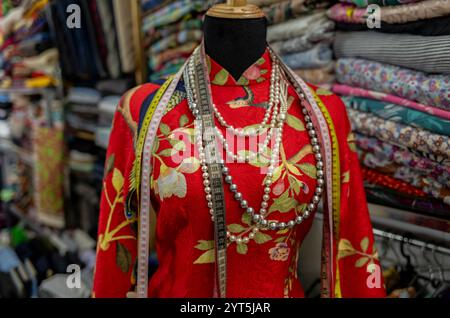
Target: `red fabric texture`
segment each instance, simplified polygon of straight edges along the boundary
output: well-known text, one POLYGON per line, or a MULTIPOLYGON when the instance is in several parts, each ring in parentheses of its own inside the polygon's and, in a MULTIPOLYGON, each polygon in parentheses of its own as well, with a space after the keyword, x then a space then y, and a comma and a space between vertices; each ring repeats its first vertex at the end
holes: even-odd
MULTIPOLYGON (((158 142, 154 149, 152 183, 152 203, 157 211, 156 246, 160 266, 149 284, 149 297, 208 298, 213 296, 214 271, 213 246, 213 225, 206 202, 201 172, 195 161, 176 160, 171 155, 180 150, 191 149, 193 158, 198 158, 198 154, 190 139, 193 134, 193 117, 189 110, 185 97, 181 96, 164 116, 158 132, 158 142)), ((116 115, 108 153, 107 165, 99 226, 99 243, 94 288, 94 297, 125 297, 133 288, 134 282, 133 268, 136 258, 135 220, 126 218, 123 204, 129 188, 129 177, 134 159, 133 141, 141 103, 156 87, 152 85, 145 85, 123 96, 116 115), (118 192, 122 193, 116 203, 114 199, 118 192)), ((357 155, 351 149, 352 137, 344 105, 338 97, 324 90, 313 88, 327 107, 335 124, 340 147, 342 180, 341 201, 341 224, 339 250, 340 285, 343 297, 384 297, 384 288, 369 288, 366 282, 368 277, 367 266, 371 263, 378 264, 357 155)), ((313 222, 313 216, 304 223, 288 231, 261 231, 257 238, 242 246, 232 242, 227 249, 227 298, 273 297, 305 297, 297 276, 298 251, 313 222)), ((287 123, 284 131, 280 173, 272 188, 268 219, 287 221, 293 219, 312 198, 316 185, 314 169, 316 161, 311 151, 299 100, 291 86, 288 93, 292 98, 287 123)), ((268 102, 271 68, 270 56, 268 52, 237 81, 215 62, 208 58, 214 102, 226 121, 236 127, 247 127, 261 122, 265 113, 264 103, 268 102)), ((261 168, 249 164, 236 163, 228 165, 230 172, 244 197, 255 210, 259 210, 263 189, 262 185, 264 177, 261 168)), ((225 187, 225 199, 228 229, 239 236, 252 230, 229 189, 225 187)))

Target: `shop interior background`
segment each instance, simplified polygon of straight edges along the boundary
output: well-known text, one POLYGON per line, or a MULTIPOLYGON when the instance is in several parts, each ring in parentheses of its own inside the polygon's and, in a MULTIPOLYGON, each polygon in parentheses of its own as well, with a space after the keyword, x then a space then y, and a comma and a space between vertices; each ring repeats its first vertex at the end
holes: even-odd
MULTIPOLYGON (((57 297, 90 297, 95 259, 97 224, 106 152, 112 121, 120 96, 135 85, 164 78, 176 72, 202 39, 202 17, 208 8, 219 1, 175 0, 1 0, 0 8, 0 298, 57 297), (80 274, 79 287, 67 286, 71 274, 80 274)), ((389 296, 394 298, 449 297, 450 268, 450 53, 450 0, 438 0, 249 0, 264 9, 269 21, 268 41, 288 65, 307 81, 321 87, 321 94, 336 93, 343 96, 355 133, 353 144, 359 151, 371 214, 389 296)), ((320 214, 300 254, 301 279, 308 297, 318 297, 321 232, 320 214)), ((367 266, 363 245, 351 247, 353 252, 362 254, 359 266, 367 266)), ((158 265, 154 254, 150 263, 152 272, 158 265)), ((130 257, 124 249, 118 263, 130 257)))

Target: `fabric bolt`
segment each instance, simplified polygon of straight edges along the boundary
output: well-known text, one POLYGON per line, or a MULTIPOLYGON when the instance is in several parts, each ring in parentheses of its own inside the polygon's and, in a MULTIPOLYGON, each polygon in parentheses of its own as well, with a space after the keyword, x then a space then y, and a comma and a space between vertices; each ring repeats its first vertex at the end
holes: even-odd
POLYGON ((391 190, 395 190, 403 194, 410 195, 423 198, 428 196, 425 192, 411 185, 406 182, 397 179, 372 169, 362 166, 362 175, 365 182, 376 185, 384 187, 391 190))
POLYGON ((63 129, 44 127, 33 127, 33 136, 35 153, 35 162, 36 168, 34 171, 35 188, 40 190, 36 192, 35 201, 38 218, 42 223, 52 227, 60 228, 64 228, 64 187, 63 183, 64 169, 64 136, 63 129))
POLYGON ((400 146, 398 147, 408 148, 426 153, 432 154, 438 158, 449 160, 450 156, 450 142, 448 137, 436 134, 392 121, 376 117, 370 114, 351 109, 347 109, 349 116, 354 128, 356 131, 382 140, 400 146))
POLYGON ((381 21, 380 28, 372 29, 368 28, 367 24, 358 24, 350 23, 336 22, 336 30, 347 31, 365 31, 369 30, 386 33, 392 33, 399 34, 399 33, 419 35, 426 36, 431 36, 450 35, 450 19, 449 15, 444 17, 440 17, 423 20, 415 21, 399 24, 392 24, 381 21))
POLYGON ((310 32, 301 36, 291 39, 283 41, 273 42, 271 45, 272 49, 281 55, 296 53, 305 51, 312 48, 319 43, 332 43, 334 38, 334 32, 323 32, 320 30, 311 30, 310 32))
POLYGON ((120 58, 118 52, 118 46, 116 34, 116 30, 113 15, 113 7, 112 0, 96 0, 98 10, 98 14, 99 14, 103 32, 105 39, 104 39, 107 49, 107 56, 106 61, 108 72, 111 77, 115 79, 119 77, 121 73, 120 58))
POLYGON ((149 63, 150 68, 157 71, 167 62, 175 58, 182 57, 187 57, 191 55, 191 54, 198 45, 198 42, 189 42, 175 48, 166 50, 154 56, 150 56, 149 63))
POLYGON ((315 0, 286 0, 281 2, 275 3, 268 7, 264 7, 263 10, 270 25, 271 24, 278 24, 298 17, 304 15, 311 14, 316 10, 325 8, 329 6, 329 2, 326 0, 319 1, 315 0))
POLYGON ((431 197, 421 198, 414 196, 410 196, 397 191, 393 191, 381 186, 378 186, 365 182, 366 195, 369 202, 386 206, 390 206, 395 208, 427 215, 442 217, 449 220, 450 216, 448 205, 444 204, 442 200, 438 200, 431 197))
MULTIPOLYGON (((156 241, 159 266, 149 283, 148 296, 153 298, 166 297, 213 298, 215 269, 214 252, 214 228, 206 201, 198 199, 205 197, 197 150, 190 140, 195 135, 194 118, 185 99, 176 94, 169 103, 175 105, 165 114, 159 127, 152 152, 151 199, 157 215, 157 237, 156 241), (187 161, 174 159, 169 153, 178 148, 181 135, 185 137, 186 149, 194 149, 187 161)), ((139 216, 124 204, 128 199, 136 201, 131 190, 133 179, 129 178, 135 160, 134 145, 147 107, 158 85, 146 84, 126 94, 119 105, 108 151, 100 216, 98 248, 93 297, 125 297, 135 289, 136 233, 134 229, 139 216)), ((340 170, 345 177, 340 183, 340 213, 346 221, 340 224, 340 238, 335 247, 336 260, 339 264, 339 282, 342 297, 384 297, 384 288, 368 288, 366 282, 369 259, 378 264, 378 255, 374 249, 372 232, 356 153, 349 148, 350 125, 346 116, 345 107, 335 95, 319 95, 319 99, 325 104, 336 127, 340 170), (365 255, 371 255, 362 266, 356 266, 362 244, 365 255)), ((231 243, 227 248, 227 297, 234 298, 263 297, 304 297, 303 289, 297 277, 297 251, 315 218, 311 218, 284 235, 262 229, 256 241, 252 240, 243 248, 231 243)), ((274 199, 283 196, 282 200, 270 202, 270 217, 288 219, 294 214, 297 206, 311 199, 316 180, 306 167, 314 169, 314 157, 304 125, 300 102, 291 86, 288 95, 294 98, 288 112, 290 120, 283 135, 281 156, 300 171, 300 175, 294 174, 286 166, 274 183, 274 199), (298 182, 302 184, 299 191, 289 189, 298 182), (293 199, 297 202, 292 207, 284 205, 293 199), (272 206, 276 202, 282 206, 272 206)), ((263 118, 266 109, 260 105, 268 100, 272 66, 269 51, 250 68, 241 79, 236 80, 223 68, 211 59, 206 59, 214 102, 223 116, 237 127, 247 127, 255 123, 255 118, 263 118)), ((264 176, 259 167, 246 164, 230 164, 230 169, 240 189, 252 206, 259 205, 263 190, 261 186, 264 176)), ((230 229, 239 236, 254 226, 241 211, 228 188, 224 190, 226 210, 226 222, 230 229)), ((184 85, 180 81, 178 91, 184 91, 184 85)))
POLYGON ((199 43, 202 39, 203 33, 201 30, 182 30, 182 31, 172 34, 151 45, 149 52, 151 54, 157 54, 162 52, 162 51, 177 47, 177 46, 182 45, 188 42, 195 42, 199 43))
POLYGON ((280 56, 287 65, 293 69, 311 69, 325 66, 331 62, 333 58, 333 53, 329 45, 324 43, 320 43, 310 50, 302 52, 280 56))
POLYGON ((356 133, 356 144, 358 148, 368 152, 372 152, 385 153, 385 154, 389 160, 398 164, 420 170, 426 171, 431 175, 436 176, 441 175, 446 176, 450 175, 450 165, 449 160, 438 162, 423 156, 412 150, 402 148, 387 142, 371 137, 362 134, 356 133))
POLYGON ((395 104, 391 104, 376 100, 352 96, 343 96, 342 99, 348 108, 350 108, 373 114, 381 118, 398 122, 415 127, 425 129, 435 133, 447 136, 450 136, 450 121, 415 110, 403 107, 395 104))
POLYGON ((437 37, 399 34, 385 34, 367 31, 365 32, 337 32, 334 42, 334 52, 337 58, 361 58, 395 65, 430 73, 450 74, 450 40, 450 36, 435 36, 437 37))
POLYGON ((133 39, 132 30, 133 30, 132 19, 133 18, 129 10, 129 5, 127 2, 120 0, 113 0, 113 4, 114 18, 115 22, 118 41, 119 54, 121 63, 121 68, 123 73, 130 73, 134 72, 135 68, 135 54, 133 45, 130 44, 133 43, 133 39))
POLYGON ((168 5, 163 7, 152 14, 144 17, 142 25, 144 32, 147 32, 148 30, 172 23, 177 21, 187 14, 193 11, 198 12, 205 10, 209 4, 207 2, 198 0, 178 0, 168 5))
POLYGON ((311 15, 285 22, 277 25, 271 26, 268 29, 267 39, 269 43, 279 41, 290 39, 304 35, 313 32, 317 33, 331 31, 334 29, 334 22, 327 19, 325 11, 321 11, 311 15))
POLYGON ((441 173, 437 173, 434 168, 430 169, 426 169, 416 166, 404 165, 402 160, 392 160, 389 153, 384 152, 379 149, 366 150, 359 148, 358 151, 360 158, 366 166, 376 169, 383 168, 383 171, 388 171, 396 174, 396 178, 401 179, 412 184, 415 184, 410 180, 404 178, 411 176, 409 175, 416 176, 415 175, 427 178, 432 183, 436 183, 443 187, 450 188, 450 175, 446 169, 441 169, 441 173))
POLYGON ((432 75, 421 72, 382 63, 360 59, 348 58, 343 58, 337 60, 336 69, 336 74, 339 83, 377 91, 398 96, 404 98, 446 110, 450 110, 450 75, 432 75))
MULTIPOLYGON (((411 3, 395 6, 388 6, 382 7, 377 11, 381 20, 382 21, 393 24, 400 24, 414 21, 432 19, 430 18, 443 17, 450 14, 450 0, 425 0, 417 3, 411 3)), ((338 3, 328 10, 328 16, 333 20, 341 22, 365 24, 369 12, 367 12, 366 8, 358 8, 352 4, 342 3, 338 3)))
MULTIPOLYGON (((420 189, 425 193, 437 199, 442 200, 445 204, 450 205, 450 188, 425 175, 419 171, 407 167, 389 164, 385 162, 383 157, 378 157, 374 154, 360 153, 360 158, 363 165, 380 173, 379 177, 383 179, 389 177, 402 181, 418 189, 420 189)), ((393 180, 387 181, 383 185, 393 184, 393 180)))
POLYGON ((348 96, 355 96, 367 98, 369 99, 382 101, 387 103, 394 104, 408 108, 413 109, 441 118, 445 120, 450 120, 450 111, 446 111, 438 108, 425 105, 396 96, 384 93, 372 91, 356 87, 346 85, 334 84, 332 88, 333 92, 339 95, 348 96))
POLYGON ((154 43, 174 34, 182 31, 195 30, 202 30, 202 26, 203 24, 202 20, 198 17, 192 17, 191 19, 183 20, 176 23, 173 23, 169 25, 165 25, 156 29, 152 29, 145 33, 146 36, 144 40, 144 47, 147 48, 151 46, 154 43))
POLYGON ((333 6, 327 10, 327 16, 332 20, 339 22, 349 23, 356 24, 366 24, 367 19, 366 18, 366 9, 358 8, 351 4, 345 3, 338 3, 333 6))
POLYGON ((268 6, 285 1, 286 0, 249 0, 247 1, 250 5, 251 4, 261 7, 268 6))
POLYGON ((422 0, 340 0, 341 2, 348 3, 352 3, 359 7, 363 7, 364 8, 372 4, 374 4, 382 6, 391 6, 400 5, 404 4, 418 2, 422 0))
POLYGON ((334 63, 330 63, 330 64, 323 67, 310 69, 304 69, 294 70, 294 72, 307 82, 316 85, 328 84, 332 84, 335 80, 334 71, 334 63))

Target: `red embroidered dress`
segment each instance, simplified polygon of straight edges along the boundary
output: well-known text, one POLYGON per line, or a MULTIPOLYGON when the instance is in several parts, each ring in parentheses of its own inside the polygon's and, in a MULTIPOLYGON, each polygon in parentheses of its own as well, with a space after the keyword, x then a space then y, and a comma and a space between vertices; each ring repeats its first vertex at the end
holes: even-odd
MULTIPOLYGON (((153 151, 152 203, 157 215, 156 232, 156 248, 160 266, 149 282, 149 297, 212 297, 214 286, 214 227, 206 203, 202 175, 194 140, 194 118, 188 107, 185 92, 179 90, 174 94, 160 125, 153 151), (190 150, 193 156, 180 161, 176 155, 190 150)), ((147 84, 130 91, 123 98, 116 113, 107 159, 99 228, 98 254, 94 286, 94 297, 126 297, 127 293, 134 290, 135 278, 134 272, 136 257, 136 216, 125 212, 124 205, 131 187, 130 176, 135 158, 134 149, 139 122, 141 106, 152 101, 149 97, 159 86, 147 84)), ((227 250, 227 297, 305 297, 297 277, 298 251, 313 222, 314 216, 290 230, 254 230, 255 226, 234 199, 229 187, 225 187, 227 229, 238 238, 254 232, 254 238, 247 243, 230 243, 227 250)), ((333 120, 339 142, 341 181, 340 241, 336 243, 339 278, 339 291, 335 296, 350 297, 384 297, 384 288, 370 288, 366 282, 370 274, 367 269, 370 264, 378 264, 359 166, 345 109, 339 98, 322 89, 313 89, 328 109, 333 120)), ((280 165, 275 171, 267 218, 287 222, 303 211, 312 198, 316 185, 316 163, 301 111, 300 101, 291 86, 289 90, 290 105, 280 153, 280 165)), ((264 116, 269 97, 271 66, 270 55, 268 51, 237 80, 215 62, 207 58, 214 102, 227 122, 236 127, 248 127, 260 123, 264 116)), ((263 192, 262 184, 265 175, 258 164, 231 163, 227 165, 240 191, 251 206, 259 209, 263 192)))

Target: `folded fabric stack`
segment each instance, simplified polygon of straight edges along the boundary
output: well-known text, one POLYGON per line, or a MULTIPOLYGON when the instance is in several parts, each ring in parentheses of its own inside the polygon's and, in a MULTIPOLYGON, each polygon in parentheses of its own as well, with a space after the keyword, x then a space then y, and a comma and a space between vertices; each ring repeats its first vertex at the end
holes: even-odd
POLYGON ((286 64, 297 72, 296 73, 306 81, 313 84, 319 85, 330 84, 334 82, 334 68, 333 55, 331 46, 334 36, 334 23, 327 18, 325 8, 329 7, 331 1, 327 0, 250 0, 249 2, 261 7, 267 16, 270 25, 268 31, 268 41, 276 53, 278 53, 286 64))
POLYGON ((328 16, 336 22, 337 33, 334 43, 334 52, 337 58, 336 73, 338 84, 333 85, 333 91, 342 96, 355 132, 355 138, 362 165, 369 200, 375 203, 393 206, 407 210, 450 217, 450 53, 450 0, 348 0, 352 3, 339 3, 329 9, 328 16), (370 4, 378 4, 379 28, 369 29, 373 21, 366 23, 371 13, 370 4))
POLYGON ((38 88, 51 86, 57 84, 58 64, 58 51, 52 47, 52 39, 49 31, 48 22, 45 16, 45 10, 48 0, 36 0, 32 1, 1 1, 0 29, 0 69, 2 70, 0 74, 0 88, 6 88, 15 87, 38 88))
POLYGON ((133 43, 132 24, 133 17, 129 8, 129 2, 121 0, 60 0, 51 2, 52 30, 60 52, 64 78, 74 80, 94 80, 104 78, 118 78, 125 74, 132 74, 135 70, 135 55, 133 43), (74 4, 78 5, 81 11, 78 24, 76 19, 66 11, 74 4))
POLYGON ((141 4, 144 15, 142 26, 144 37, 144 48, 148 64, 150 81, 154 81, 176 73, 200 42, 203 34, 202 29, 202 21, 204 14, 209 7, 219 1, 189 0, 163 1, 165 0, 142 0, 141 4))

